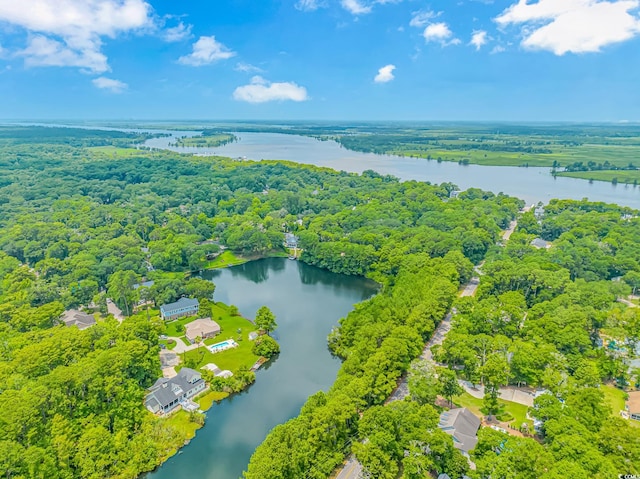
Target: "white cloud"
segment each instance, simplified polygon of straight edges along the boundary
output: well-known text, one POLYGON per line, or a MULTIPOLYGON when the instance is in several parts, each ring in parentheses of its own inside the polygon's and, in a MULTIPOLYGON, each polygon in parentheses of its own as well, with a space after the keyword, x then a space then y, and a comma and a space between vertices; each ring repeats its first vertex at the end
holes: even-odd
POLYGON ((179 63, 191 66, 201 66, 213 63, 221 60, 228 59, 236 55, 236 53, 230 50, 224 45, 216 40, 214 36, 201 36, 193 45, 193 50, 191 54, 179 58, 179 63))
POLYGON ((248 63, 242 62, 238 62, 235 67, 234 69, 237 71, 248 73, 260 73, 264 72, 264 70, 258 67, 248 63))
POLYGON ((295 3, 295 8, 302 11, 314 11, 320 8, 325 6, 324 0, 298 0, 296 4, 295 3))
POLYGON ((384 66, 378 70, 378 73, 373 80, 377 83, 386 83, 392 81, 395 77, 393 72, 396 68, 396 66, 391 64, 384 66))
POLYGON ((411 27, 415 27, 420 28, 425 26, 429 23, 431 19, 435 18, 437 15, 434 11, 418 11, 412 13, 412 18, 409 24, 411 27))
POLYGON ((233 94, 234 99, 250 103, 261 103, 273 101, 285 101, 287 100, 299 102, 305 101, 309 99, 306 88, 298 85, 292 82, 272 83, 259 76, 252 78, 250 84, 236 88, 233 94))
POLYGON ((501 13, 495 20, 500 26, 522 25, 522 46, 529 49, 550 51, 556 54, 598 52, 605 46, 626 41, 640 34, 640 18, 635 11, 640 7, 640 0, 539 0, 535 3, 530 3, 526 0, 520 0, 501 13))
POLYGON ((496 45, 491 51, 490 53, 492 54, 496 54, 501 53, 506 51, 505 47, 504 47, 500 45, 496 45))
POLYGON ((453 37, 453 33, 445 22, 441 22, 439 23, 434 23, 427 26, 423 32, 423 36, 426 42, 437 42, 444 46, 457 44, 461 43, 459 39, 453 37))
POLYGON ((113 93, 121 93, 128 88, 127 84, 118 80, 108 78, 104 77, 100 77, 92 80, 92 82, 97 88, 102 89, 108 90, 113 93))
POLYGON ((29 38, 27 47, 17 52, 17 56, 24 57, 25 65, 32 67, 43 66, 54 67, 76 67, 88 70, 92 72, 99 73, 109 70, 107 57, 98 50, 93 48, 79 49, 70 48, 66 44, 56 40, 51 39, 42 35, 34 35, 29 38))
POLYGON ((360 0, 341 0, 341 3, 344 9, 355 15, 366 14, 372 12, 372 6, 363 4, 360 0))
POLYGON ((162 36, 165 41, 170 43, 177 42, 190 38, 191 36, 192 25, 181 22, 174 27, 168 28, 164 31, 162 36))
POLYGON ((480 50, 488 41, 488 35, 486 31, 479 30, 481 31, 474 31, 471 40, 469 44, 475 46, 476 50, 480 50))
POLYGON ((152 8, 145 0, 0 0, 0 22, 5 22, 22 28, 31 34, 28 46, 19 53, 28 65, 49 66, 70 66, 83 68, 98 73, 109 70, 107 59, 101 51, 103 37, 114 38, 119 34, 153 27, 152 8))

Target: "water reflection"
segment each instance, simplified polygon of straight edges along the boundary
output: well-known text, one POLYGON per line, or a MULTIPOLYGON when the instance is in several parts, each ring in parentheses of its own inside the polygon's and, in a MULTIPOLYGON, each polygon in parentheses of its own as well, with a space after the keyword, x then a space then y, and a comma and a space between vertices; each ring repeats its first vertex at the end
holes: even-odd
POLYGON ((332 327, 353 308, 354 304, 375 294, 378 285, 366 279, 339 275, 284 258, 270 258, 227 269, 202 272, 202 276, 216 283, 215 300, 235 304, 244 316, 253 318, 259 306, 266 305, 275 313, 278 325, 277 333, 281 351, 280 355, 257 372, 257 380, 249 390, 213 406, 209 411, 206 425, 180 454, 173 457, 158 470, 150 475, 150 479, 238 479, 245 468, 254 449, 261 443, 272 428, 297 415, 306 398, 320 390, 327 390, 334 381, 341 362, 328 352, 326 338, 332 327))

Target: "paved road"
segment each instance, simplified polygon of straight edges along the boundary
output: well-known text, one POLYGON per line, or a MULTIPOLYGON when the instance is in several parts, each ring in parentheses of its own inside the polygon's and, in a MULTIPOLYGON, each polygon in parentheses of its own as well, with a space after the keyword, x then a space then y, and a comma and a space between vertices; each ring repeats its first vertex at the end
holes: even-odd
MULTIPOLYGON (((421 355, 422 359, 433 362, 431 348, 435 345, 442 344, 451 328, 451 321, 452 317, 456 312, 454 307, 445 317, 438 326, 431 338, 425 346, 421 355)), ((353 455, 350 455, 344 467, 336 477, 336 479, 361 479, 362 466, 353 455)), ((475 274, 462 290, 460 294, 461 297, 467 297, 474 296, 479 285, 481 272, 482 262, 474 268, 475 274)), ((396 388, 388 399, 387 403, 395 401, 402 400, 409 395, 408 382, 407 374, 405 374, 396 388)), ((517 220, 514 220, 508 229, 503 233, 502 238, 506 243, 517 227, 517 220)), ((531 207, 526 207, 523 211, 528 211, 531 207)))
POLYGON ((362 471, 362 465, 357 461, 353 455, 350 455, 344 467, 336 477, 336 479, 360 479, 362 471))
POLYGON ((627 306, 633 308, 637 308, 638 306, 638 305, 626 299, 622 298, 617 298, 617 302, 619 302, 626 305, 627 306))

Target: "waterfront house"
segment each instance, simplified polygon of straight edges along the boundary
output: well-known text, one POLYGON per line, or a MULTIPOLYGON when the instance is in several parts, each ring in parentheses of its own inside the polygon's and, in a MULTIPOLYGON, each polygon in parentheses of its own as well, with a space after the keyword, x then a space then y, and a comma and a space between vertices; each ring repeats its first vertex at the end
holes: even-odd
POLYGON ((285 236, 285 244, 286 248, 297 248, 298 246, 298 237, 291 233, 286 233, 285 236))
POLYGON ((454 446, 468 456, 468 452, 474 448, 477 443, 477 431, 479 430, 481 422, 479 418, 474 415, 471 411, 466 408, 458 408, 445 411, 440 415, 440 419, 438 427, 445 432, 453 437, 454 446))
POLYGON ((172 411, 182 404, 190 407, 194 404, 189 400, 206 389, 206 384, 200 373, 192 369, 184 367, 174 378, 161 378, 150 388, 144 404, 149 411, 155 414, 165 414, 172 411))
POLYGON ((209 318, 201 318, 185 325, 185 335, 188 341, 192 344, 196 342, 196 338, 200 337, 202 340, 213 337, 220 333, 221 331, 220 325, 209 318))
POLYGON ((628 393, 628 399, 626 405, 630 419, 640 421, 640 391, 636 391, 628 393))
POLYGON ((197 315, 199 308, 199 301, 196 299, 186 298, 184 297, 173 303, 162 305, 160 309, 161 316, 163 320, 171 320, 183 317, 197 315))
POLYGON ((86 329, 95 325, 96 323, 95 317, 91 314, 86 313, 76 310, 68 310, 63 313, 60 319, 66 326, 77 326, 81 330, 86 329))

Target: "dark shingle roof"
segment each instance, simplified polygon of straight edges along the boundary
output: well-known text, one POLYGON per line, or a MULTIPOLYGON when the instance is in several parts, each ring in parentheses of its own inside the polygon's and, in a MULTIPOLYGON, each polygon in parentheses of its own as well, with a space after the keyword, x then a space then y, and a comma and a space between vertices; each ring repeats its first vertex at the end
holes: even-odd
POLYGON ((178 374, 174 377, 169 379, 161 378, 150 388, 150 392, 145 401, 145 405, 157 411, 157 405, 161 409, 180 397, 188 391, 196 387, 199 383, 203 381, 200 373, 190 368, 182 368, 178 374))
POLYGON ((467 452, 474 448, 477 443, 477 437, 476 435, 481 423, 480 419, 473 414, 472 412, 465 408, 459 408, 443 412, 440 417, 439 427, 445 432, 452 435, 454 440, 454 446, 464 452, 467 452))

